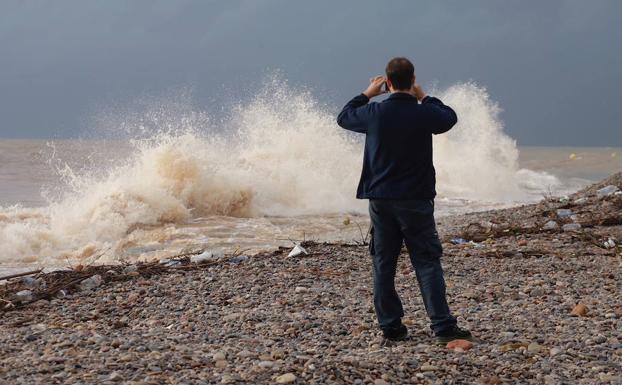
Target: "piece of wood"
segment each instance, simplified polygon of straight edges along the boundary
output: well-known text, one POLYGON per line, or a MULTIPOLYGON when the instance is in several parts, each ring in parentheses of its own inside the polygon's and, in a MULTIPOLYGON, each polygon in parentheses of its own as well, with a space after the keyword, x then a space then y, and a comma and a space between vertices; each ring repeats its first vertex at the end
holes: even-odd
POLYGON ((14 278, 30 275, 35 274, 41 273, 43 271, 42 269, 38 269, 38 270, 31 271, 14 274, 6 276, 0 277, 0 281, 4 280, 8 280, 14 278))

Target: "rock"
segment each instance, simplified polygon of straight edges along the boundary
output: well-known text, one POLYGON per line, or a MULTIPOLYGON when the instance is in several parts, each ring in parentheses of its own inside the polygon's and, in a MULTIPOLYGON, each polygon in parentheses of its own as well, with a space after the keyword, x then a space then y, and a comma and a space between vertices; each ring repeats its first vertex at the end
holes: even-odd
POLYGON ((389 385, 389 383, 383 379, 379 378, 380 379, 375 379, 374 381, 374 385, 389 385))
POLYGON ((496 376, 491 376, 493 377, 485 377, 481 379, 481 383, 483 384, 492 385, 501 385, 502 383, 501 379, 500 378, 496 376))
POLYGON ((308 292, 308 288, 302 286, 298 286, 296 287, 295 288, 295 293, 303 293, 308 292))
POLYGON ((249 259, 250 258, 246 255, 239 255, 241 256, 237 256, 230 259, 229 260, 228 262, 232 264, 238 264, 243 262, 249 259))
POLYGON ((544 352, 547 348, 543 346, 536 343, 530 343, 527 347, 527 351, 530 353, 536 354, 539 353, 544 352))
POLYGON ((573 215, 573 211, 569 209, 558 209, 556 212, 557 216, 560 218, 564 218, 569 217, 573 215))
POLYGON ((526 246, 528 245, 528 241, 524 239, 520 240, 517 243, 518 246, 526 246))
POLYGON ((258 362, 258 366, 261 368, 271 368, 274 364, 274 362, 272 361, 266 360, 258 362))
POLYGON ((588 314, 588 310, 587 306, 581 303, 579 303, 573 308, 570 314, 574 316, 580 316, 582 317, 587 315, 588 314))
POLYGON ((127 266, 123 269, 123 273, 127 274, 132 272, 136 272, 138 269, 137 265, 132 264, 127 266))
POLYGON ((223 368, 227 366, 227 361, 223 359, 224 360, 217 360, 215 363, 215 367, 219 368, 223 368))
POLYGON ((288 255, 288 257, 294 257, 303 254, 307 255, 308 253, 300 244, 296 244, 294 248, 292 249, 288 255))
POLYGON ((246 358, 255 356, 256 354, 248 350, 242 350, 236 354, 237 357, 246 358))
POLYGON ((568 232, 577 231, 581 229, 581 225, 577 223, 568 223, 570 224, 565 224, 561 227, 564 232, 568 232))
POLYGON ((16 293, 12 296, 13 301, 23 303, 32 301, 33 297, 33 292, 29 290, 23 290, 16 293))
POLYGON ((99 275, 94 275, 80 282, 79 286, 81 290, 91 290, 99 286, 103 283, 103 278, 99 275))
POLYGON ((540 288, 535 288, 531 290, 529 294, 530 294, 531 297, 539 297, 545 295, 545 293, 544 289, 540 288))
POLYGON ((421 371, 426 372, 431 371, 435 371, 439 369, 437 366, 431 365, 422 365, 420 368, 421 371))
POLYGON ((546 222, 543 227, 543 230, 558 230, 559 228, 558 222, 551 220, 550 221, 546 222))
POLYGON ((281 375, 276 378, 276 382, 280 384, 292 383, 293 382, 296 380, 296 376, 292 373, 286 373, 282 375, 281 375))
POLYGON ((599 198, 602 198, 613 194, 621 190, 617 186, 613 185, 609 185, 607 186, 602 188, 598 190, 597 191, 596 193, 599 198))
POLYGON ((562 353, 562 350, 559 348, 553 348, 549 351, 549 355, 552 357, 554 357, 562 353))
POLYGON ((449 342, 446 346, 447 348, 452 350, 457 349, 461 349, 464 351, 471 349, 473 347, 473 343, 467 340, 459 339, 449 342))
POLYGON ((113 371, 108 377, 108 381, 123 381, 124 378, 122 374, 116 371, 113 371))
POLYGON ((36 288, 40 285, 40 281, 32 277, 23 277, 20 279, 20 283, 26 287, 29 288, 36 288))
POLYGON ((222 352, 217 352, 213 354, 212 359, 215 361, 219 361, 224 360, 226 359, 226 355, 222 352))

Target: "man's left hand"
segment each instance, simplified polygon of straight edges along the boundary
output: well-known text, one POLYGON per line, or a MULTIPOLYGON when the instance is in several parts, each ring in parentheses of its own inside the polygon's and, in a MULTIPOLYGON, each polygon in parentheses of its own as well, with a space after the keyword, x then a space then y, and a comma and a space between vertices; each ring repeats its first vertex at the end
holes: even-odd
POLYGON ((383 91, 382 88, 386 80, 384 76, 377 76, 375 77, 370 79, 370 83, 368 87, 363 93, 364 94, 370 99, 376 96, 386 93, 386 91, 383 91))

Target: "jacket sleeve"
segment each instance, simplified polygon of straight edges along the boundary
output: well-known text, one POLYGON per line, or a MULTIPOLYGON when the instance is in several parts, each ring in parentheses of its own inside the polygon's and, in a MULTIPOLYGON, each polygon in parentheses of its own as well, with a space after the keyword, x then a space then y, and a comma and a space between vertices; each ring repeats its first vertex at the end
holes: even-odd
POLYGON ((430 96, 426 96, 422 101, 422 105, 426 106, 426 119, 428 122, 430 129, 433 134, 441 134, 450 130, 457 122, 457 116, 454 110, 450 107, 444 104, 440 99, 430 96))
POLYGON ((367 122, 370 115, 370 111, 369 98, 363 94, 359 94, 349 101, 343 108, 336 119, 339 126, 345 129, 356 132, 363 133, 367 132, 366 122, 367 122))

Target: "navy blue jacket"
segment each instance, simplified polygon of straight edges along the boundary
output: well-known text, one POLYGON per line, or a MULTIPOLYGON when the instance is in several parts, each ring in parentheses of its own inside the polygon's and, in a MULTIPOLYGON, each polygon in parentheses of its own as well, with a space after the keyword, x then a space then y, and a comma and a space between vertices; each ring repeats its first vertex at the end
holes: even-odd
POLYGON ((362 93, 348 102, 338 116, 337 123, 345 129, 366 134, 362 173, 357 192, 357 199, 394 199, 398 200, 421 199, 432 199, 436 196, 435 185, 435 171, 433 165, 432 134, 439 134, 449 131, 457 122, 457 115, 450 107, 443 104, 439 99, 427 95, 420 105, 415 97, 406 93, 393 93, 385 101, 369 103, 369 98, 362 93))

